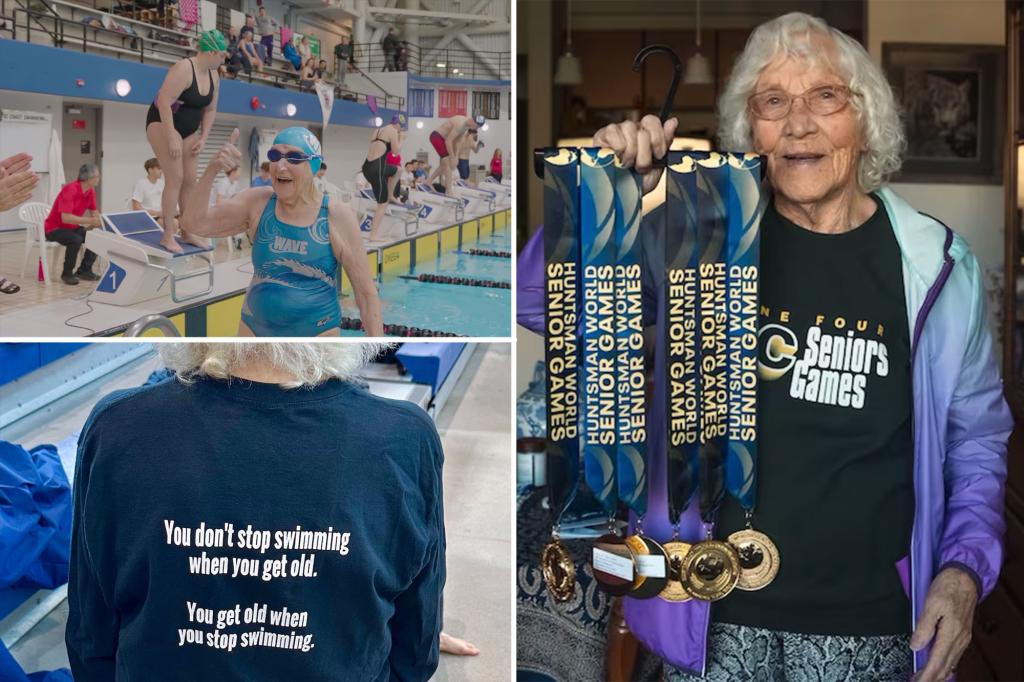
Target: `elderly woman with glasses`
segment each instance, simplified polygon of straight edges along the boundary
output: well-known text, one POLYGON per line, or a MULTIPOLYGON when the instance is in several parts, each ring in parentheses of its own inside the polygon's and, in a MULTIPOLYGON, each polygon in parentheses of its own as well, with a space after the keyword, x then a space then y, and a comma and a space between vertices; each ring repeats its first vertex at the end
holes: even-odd
POLYGON ((242 307, 238 336, 335 336, 340 334, 339 265, 343 266, 350 279, 363 328, 368 336, 384 336, 379 297, 365 257, 365 250, 353 209, 317 190, 314 178, 323 161, 320 142, 310 130, 296 126, 280 131, 268 153, 272 186, 249 188, 210 208, 208 199, 216 174, 240 166, 242 154, 236 146, 240 131, 234 130, 230 140, 211 160, 184 208, 187 221, 200 236, 225 237, 246 232, 253 243, 253 276, 242 307))
MULTIPOLYGON (((774 581, 759 591, 735 591, 716 603, 625 600, 625 616, 634 635, 668 662, 668 680, 822 680, 948 678, 970 640, 974 607, 995 585, 1003 559, 1005 455, 1011 425, 985 314, 982 270, 963 239, 938 220, 915 209, 884 184, 900 164, 905 139, 891 88, 861 45, 819 19, 793 12, 757 27, 736 64, 719 102, 720 149, 757 152, 765 159, 771 196, 761 222, 758 503, 755 524, 779 547, 780 569, 774 581)), ((604 127, 593 138, 642 175, 645 192, 654 189, 662 172, 652 161, 666 155, 678 123, 650 117, 604 127)), ((644 221, 646 324, 654 325, 663 306, 664 255, 657 231, 671 228, 658 207, 644 221)), ((541 241, 526 245, 519 259, 519 320, 529 328, 543 330, 541 241)), ((651 456, 650 491, 665 491, 665 403, 650 411, 651 456)), ((732 499, 723 504, 713 531, 719 540, 746 526, 743 508, 732 499)), ((645 530, 655 537, 669 537, 665 495, 652 492, 645 530)), ((700 527, 692 508, 682 527, 700 527)))

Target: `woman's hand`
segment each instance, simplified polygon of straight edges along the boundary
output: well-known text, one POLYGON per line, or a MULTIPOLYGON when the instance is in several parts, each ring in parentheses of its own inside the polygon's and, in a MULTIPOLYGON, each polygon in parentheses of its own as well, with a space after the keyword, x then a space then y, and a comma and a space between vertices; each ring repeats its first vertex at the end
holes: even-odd
POLYGON ((202 135, 192 146, 190 151, 193 156, 198 156, 201 152, 205 144, 207 138, 206 135, 202 135))
POLYGON ((30 199, 33 191, 39 180, 39 176, 29 170, 22 170, 12 173, 7 171, 4 165, 0 162, 0 212, 9 210, 30 199))
POLYGON ((926 667, 914 678, 915 682, 941 682, 951 677, 960 658, 970 642, 974 612, 978 596, 974 580, 964 571, 954 566, 941 571, 933 580, 929 588, 922 613, 910 641, 911 650, 918 651, 932 641, 932 647, 926 667))
POLYGON ((176 160, 181 158, 183 142, 179 135, 174 134, 169 137, 168 144, 169 152, 172 159, 176 160))
POLYGON ((677 118, 671 118, 663 124, 657 116, 645 115, 638 124, 628 120, 618 124, 612 124, 600 129, 594 136, 594 146, 607 147, 612 149, 624 167, 633 168, 643 176, 643 193, 647 194, 658 185, 663 168, 652 168, 653 161, 664 157, 671 145, 678 123, 677 118))

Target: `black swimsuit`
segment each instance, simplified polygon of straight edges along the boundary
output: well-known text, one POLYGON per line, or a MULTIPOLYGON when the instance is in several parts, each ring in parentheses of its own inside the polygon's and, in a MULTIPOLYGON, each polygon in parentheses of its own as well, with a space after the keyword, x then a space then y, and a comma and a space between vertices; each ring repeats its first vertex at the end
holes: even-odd
POLYGON ((386 147, 385 153, 372 161, 367 158, 362 167, 362 172, 371 186, 377 204, 388 204, 387 185, 387 179, 396 172, 397 168, 387 165, 387 157, 391 150, 390 141, 379 139, 379 129, 373 141, 379 141, 384 143, 386 147))
MULTIPOLYGON (((195 65, 189 59, 193 72, 193 78, 191 84, 180 94, 178 99, 172 106, 174 128, 180 135, 184 139, 199 130, 205 108, 212 103, 214 95, 214 84, 212 73, 209 74, 210 86, 208 94, 202 96, 198 89, 195 65)), ((159 110, 154 101, 149 108, 146 121, 146 127, 155 122, 162 122, 159 110)))

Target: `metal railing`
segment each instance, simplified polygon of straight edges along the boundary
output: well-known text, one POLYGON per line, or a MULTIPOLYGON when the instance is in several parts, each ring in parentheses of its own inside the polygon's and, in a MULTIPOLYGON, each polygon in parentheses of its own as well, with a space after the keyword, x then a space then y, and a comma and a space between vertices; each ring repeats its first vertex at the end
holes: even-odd
MULTIPOLYGON (((50 43, 55 47, 131 59, 140 63, 158 64, 165 67, 197 53, 195 47, 132 33, 86 24, 81 21, 57 15, 24 8, 20 5, 13 8, 10 24, 6 30, 12 39, 33 43, 50 43)), ((290 73, 281 69, 266 69, 263 74, 239 72, 230 78, 279 88, 306 91, 300 85, 298 72, 290 73)), ((356 92, 325 79, 328 84, 334 85, 336 99, 367 103, 368 93, 356 92)), ((375 97, 385 108, 404 109, 405 98, 387 93, 381 87, 381 94, 375 97)), ((4 16, 6 1, 0 7, 0 16, 4 16)), ((162 30, 154 25, 153 29, 157 36, 162 30)))
POLYGON ((443 48, 439 50, 407 45, 397 52, 386 53, 380 43, 357 43, 352 45, 354 63, 365 70, 373 72, 392 71, 406 71, 420 76, 458 79, 511 80, 511 53, 475 51, 458 48, 443 48))

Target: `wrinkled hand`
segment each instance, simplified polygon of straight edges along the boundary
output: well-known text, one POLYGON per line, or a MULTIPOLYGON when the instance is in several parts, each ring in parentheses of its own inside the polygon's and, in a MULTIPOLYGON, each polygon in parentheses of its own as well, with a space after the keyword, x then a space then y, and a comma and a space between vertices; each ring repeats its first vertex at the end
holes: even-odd
POLYGON ((657 187, 663 168, 652 168, 653 160, 662 158, 668 151, 678 125, 678 119, 672 118, 662 124, 659 118, 653 115, 645 115, 638 124, 631 121, 608 125, 598 131, 594 137, 594 145, 612 149, 624 167, 633 168, 643 176, 643 193, 648 193, 657 187))
POLYGON ((32 193, 39 180, 39 176, 29 170, 23 170, 11 173, 0 162, 0 212, 10 210, 31 198, 32 193))
POLYGON ((940 682, 949 678, 970 642, 974 612, 977 602, 977 590, 973 579, 963 570, 953 567, 942 570, 934 579, 928 591, 922 613, 910 641, 911 650, 918 651, 932 641, 932 647, 926 667, 914 678, 915 682, 940 682))
POLYGON ((235 128, 232 133, 229 142, 224 145, 216 154, 213 158, 210 163, 216 170, 226 172, 235 168, 241 164, 242 155, 237 145, 240 135, 239 129, 235 128))

